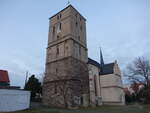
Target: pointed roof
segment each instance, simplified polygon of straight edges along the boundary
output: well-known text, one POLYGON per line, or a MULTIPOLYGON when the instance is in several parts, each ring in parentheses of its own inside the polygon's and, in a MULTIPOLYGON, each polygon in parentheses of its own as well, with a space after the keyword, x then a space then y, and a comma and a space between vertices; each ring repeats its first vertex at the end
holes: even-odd
POLYGON ((10 82, 8 74, 8 72, 4 70, 0 70, 0 82, 10 82))
POLYGON ((110 63, 108 64, 104 64, 103 68, 102 66, 102 72, 101 70, 100 75, 105 75, 114 73, 114 63, 110 63))
POLYGON ((104 70, 100 72, 100 76, 101 75, 113 74, 114 73, 114 69, 115 63, 112 63, 104 64, 102 69, 101 67, 101 65, 96 61, 90 58, 88 58, 88 63, 86 64, 90 64, 95 66, 101 69, 99 70, 102 70, 103 69, 104 70))
POLYGON ((104 65, 104 63, 103 56, 101 48, 100 49, 100 63, 101 69, 104 65))
POLYGON ((88 58, 88 60, 87 64, 91 64, 97 67, 100 67, 100 64, 96 61, 90 58, 88 58))

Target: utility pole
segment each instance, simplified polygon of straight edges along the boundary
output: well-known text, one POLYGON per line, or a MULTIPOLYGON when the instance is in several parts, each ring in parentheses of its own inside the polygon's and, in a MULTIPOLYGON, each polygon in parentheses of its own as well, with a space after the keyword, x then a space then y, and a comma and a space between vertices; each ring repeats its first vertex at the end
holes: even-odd
POLYGON ((26 71, 26 75, 25 82, 24 88, 27 82, 28 76, 28 71, 26 71))

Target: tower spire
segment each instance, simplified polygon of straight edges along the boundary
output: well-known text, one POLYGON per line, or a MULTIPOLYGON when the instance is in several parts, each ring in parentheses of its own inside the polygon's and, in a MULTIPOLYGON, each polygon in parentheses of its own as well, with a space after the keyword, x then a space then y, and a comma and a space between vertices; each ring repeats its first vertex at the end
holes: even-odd
POLYGON ((100 46, 100 67, 102 68, 104 66, 104 62, 102 52, 102 51, 100 46))

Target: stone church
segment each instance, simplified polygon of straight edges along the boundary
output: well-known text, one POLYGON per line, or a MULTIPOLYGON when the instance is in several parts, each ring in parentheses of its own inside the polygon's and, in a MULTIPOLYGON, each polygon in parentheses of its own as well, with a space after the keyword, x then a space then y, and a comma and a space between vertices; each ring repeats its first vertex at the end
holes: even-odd
POLYGON ((124 94, 122 81, 121 76, 121 72, 117 63, 117 61, 116 61, 112 63, 104 64, 102 53, 100 50, 100 57, 101 59, 100 64, 97 62, 89 58, 88 59, 89 78, 89 82, 90 96, 90 105, 92 106, 109 105, 124 105, 125 103, 125 96, 124 94))
POLYGON ((46 65, 44 81, 43 86, 43 104, 48 106, 65 107, 74 107, 83 106, 85 107, 91 105, 93 106, 105 104, 111 104, 115 105, 117 104, 124 105, 124 97, 122 88, 121 75, 119 68, 116 62, 111 64, 104 64, 100 65, 100 64, 93 60, 88 58, 88 51, 87 47, 86 34, 86 20, 71 4, 65 8, 53 16, 49 18, 49 23, 48 44, 46 58, 46 65), (106 73, 110 71, 109 66, 111 70, 111 73, 106 73))

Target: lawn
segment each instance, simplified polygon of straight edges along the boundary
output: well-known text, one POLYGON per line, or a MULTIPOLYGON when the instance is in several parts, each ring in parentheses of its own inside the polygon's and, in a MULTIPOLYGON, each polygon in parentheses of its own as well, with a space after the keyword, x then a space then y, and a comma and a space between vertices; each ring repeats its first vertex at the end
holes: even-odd
POLYGON ((137 105, 130 105, 128 106, 105 106, 93 108, 82 108, 74 110, 65 109, 49 108, 44 108, 27 110, 15 112, 12 113, 150 113, 150 105, 143 105, 145 106, 137 105))

